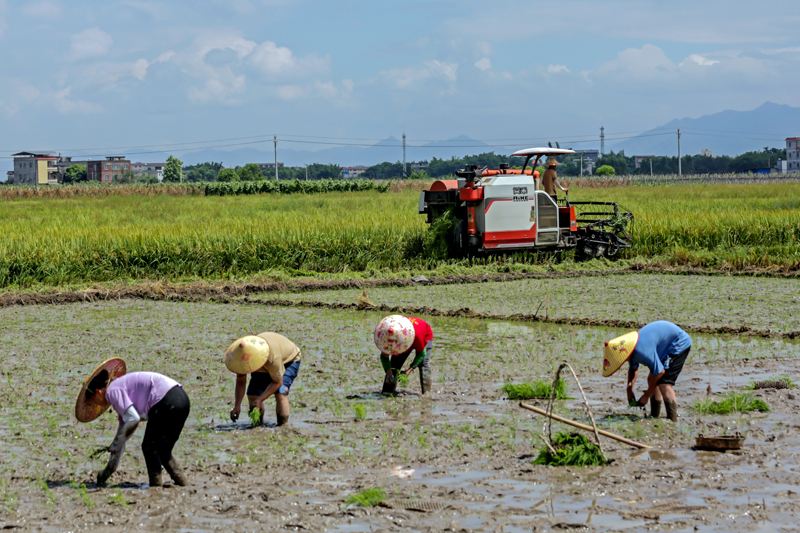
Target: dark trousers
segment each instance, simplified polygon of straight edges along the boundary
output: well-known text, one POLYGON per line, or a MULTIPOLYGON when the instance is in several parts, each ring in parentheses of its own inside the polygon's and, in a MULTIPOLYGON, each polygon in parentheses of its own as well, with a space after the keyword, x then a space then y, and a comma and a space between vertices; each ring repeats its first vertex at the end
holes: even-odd
POLYGON ((160 475, 163 466, 170 462, 173 448, 179 438, 190 411, 190 400, 181 386, 175 386, 157 403, 150 409, 148 420, 142 444, 142 448, 149 476, 160 475))

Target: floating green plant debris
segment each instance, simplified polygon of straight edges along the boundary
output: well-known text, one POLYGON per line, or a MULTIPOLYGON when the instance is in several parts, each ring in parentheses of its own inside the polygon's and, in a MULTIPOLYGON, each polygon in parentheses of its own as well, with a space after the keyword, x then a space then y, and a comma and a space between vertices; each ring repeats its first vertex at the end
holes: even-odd
MULTIPOLYGON (((538 398, 539 399, 549 399, 551 394, 552 381, 546 380, 537 380, 531 383, 518 383, 520 384, 508 383, 504 384, 501 390, 505 393, 510 400, 522 400, 538 398)), ((567 399, 566 390, 567 388, 565 380, 560 377, 556 386, 555 399, 567 399)))
POLYGON ((537 465, 560 466, 604 466, 609 463, 599 448, 584 436, 578 433, 557 433, 553 438, 552 443, 556 453, 554 454, 547 449, 542 450, 539 455, 533 463, 537 465))
POLYGON ((728 414, 734 412, 746 413, 752 411, 769 412, 770 408, 766 402, 747 393, 731 392, 718 401, 708 399, 696 401, 693 406, 694 410, 703 415, 714 414, 728 414))
POLYGON ((253 407, 249 412, 249 416, 251 423, 253 427, 259 427, 262 423, 262 418, 261 411, 257 407, 253 407))
POLYGON ((377 505, 386 500, 387 496, 386 492, 380 488, 370 488, 351 495, 346 499, 345 504, 348 506, 354 505, 362 507, 371 507, 377 505))

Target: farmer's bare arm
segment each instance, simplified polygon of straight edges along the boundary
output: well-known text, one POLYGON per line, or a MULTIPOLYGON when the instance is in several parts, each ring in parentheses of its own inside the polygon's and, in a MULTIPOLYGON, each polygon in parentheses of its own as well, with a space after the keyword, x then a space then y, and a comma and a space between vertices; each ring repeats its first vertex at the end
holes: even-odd
POLYGON ((628 372, 627 387, 626 389, 628 402, 635 401, 635 395, 633 389, 635 383, 638 376, 638 369, 634 370, 629 368, 628 372))
POLYGON ((648 377, 648 388, 647 390, 640 399, 638 403, 641 405, 646 405, 650 398, 655 392, 658 386, 658 382, 665 373, 665 370, 662 370, 661 372, 655 375, 651 373, 648 377))
POLYGON ((125 449, 127 441, 135 431, 139 424, 141 419, 138 413, 134 407, 130 406, 125 412, 121 418, 117 433, 109 448, 110 456, 107 464, 104 470, 98 473, 97 483, 102 486, 108 478, 115 472, 118 466, 125 449))
POLYGON ((245 395, 246 390, 247 374, 237 374, 235 384, 235 397, 234 406, 230 413, 231 420, 235 422, 238 418, 240 413, 241 405, 245 395))
POLYGON ((278 391, 282 384, 282 380, 276 382, 274 381, 269 385, 262 395, 257 398, 256 402, 256 406, 263 414, 263 402, 278 391))

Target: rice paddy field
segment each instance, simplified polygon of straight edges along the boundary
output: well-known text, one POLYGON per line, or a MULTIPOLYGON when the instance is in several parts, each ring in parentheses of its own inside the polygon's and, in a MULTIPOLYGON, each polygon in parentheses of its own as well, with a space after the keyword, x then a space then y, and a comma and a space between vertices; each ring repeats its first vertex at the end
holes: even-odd
MULTIPOLYGON (((617 328, 505 320, 421 315, 434 327, 434 393, 421 398, 416 373, 396 397, 380 396, 382 376, 371 330, 384 313, 366 308, 332 309, 238 301, 227 303, 127 300, 0 308, 0 341, 6 349, 0 365, 0 394, 0 527, 24 531, 176 530, 181 531, 565 531, 790 531, 800 514, 800 441, 796 416, 800 403, 797 389, 752 389, 754 382, 785 376, 796 382, 800 340, 791 338, 693 333, 693 349, 677 386, 680 418, 677 424, 651 419, 627 405, 623 372, 606 379, 600 376, 602 342, 626 331, 617 328), (111 442, 117 426, 111 412, 86 425, 75 421, 73 405, 84 376, 109 355, 124 357, 130 370, 163 372, 184 384, 193 408, 175 452, 190 478, 190 487, 149 488, 140 445, 143 432, 139 427, 107 489, 94 483, 104 457, 90 458, 92 451, 111 442), (522 409, 508 395, 506 385, 550 380, 563 360, 575 368, 600 428, 650 446, 642 451, 602 437, 609 466, 557 467, 532 464, 543 448, 544 419, 522 409), (221 363, 224 350, 237 336, 265 330, 279 331, 297 343, 304 352, 299 375, 291 391, 291 424, 276 429, 272 400, 267 402, 266 425, 255 429, 244 415, 235 425, 227 417, 233 401, 234 378, 221 363), (738 433, 747 437, 743 449, 726 453, 693 450, 696 436, 738 433), (708 406, 726 402, 734 392, 767 404, 770 410, 704 415, 708 406)), ((739 291, 753 293, 752 299, 718 309, 714 321, 727 325, 756 322, 770 307, 779 279, 755 278, 739 291)), ((647 293, 659 318, 677 319, 656 303, 669 292, 674 301, 692 301, 700 285, 730 278, 667 276, 661 289, 647 293)), ((446 286, 450 294, 490 289, 508 312, 518 303, 512 296, 530 290, 510 285, 476 284, 446 286)), ((574 380, 566 378, 566 399, 556 401, 555 413, 590 424, 574 380)), ((614 293, 644 294, 637 275, 591 279, 616 283, 614 293)), ((594 300, 572 311, 579 316, 615 316, 625 307, 618 303, 593 312, 594 300)), ((449 302, 438 286, 423 286, 413 295, 445 307, 449 302)), ((328 300, 348 300, 353 290, 325 293, 328 300)), ((398 294, 372 292, 370 298, 400 301, 398 294)), ((571 428, 554 422, 553 432, 571 428)), ((792 318, 780 327, 794 329, 792 318)))
MULTIPOLYGON (((191 196, 118 196, 20 199, 2 202, 0 212, 0 288, 16 290, 45 285, 53 286, 152 279, 239 279, 251 276, 389 276, 404 272, 456 272, 530 270, 552 263, 552 259, 519 254, 460 261, 431 259, 422 245, 427 224, 417 212, 418 190, 398 188, 399 192, 380 193, 374 191, 309 195, 191 196)), ((640 186, 573 189, 572 200, 613 200, 634 212, 633 247, 622 260, 730 270, 759 268, 796 271, 800 262, 800 183, 777 184, 640 186)))
MULTIPOLYGON (((0 202, 0 339, 0 529, 45 532, 78 531, 426 531, 479 532, 584 531, 757 532, 794 531, 800 517, 800 391, 794 385, 800 381, 799 184, 638 186, 575 189, 571 200, 615 200, 636 214, 633 251, 617 261, 583 263, 516 255, 467 262, 429 260, 419 247, 427 226, 417 212, 417 191, 204 197, 197 195, 109 196, 19 199, 0 202), (130 371, 156 371, 180 381, 191 400, 191 413, 174 452, 192 485, 150 488, 140 447, 145 428, 139 427, 107 488, 94 483, 106 457, 91 454, 112 441, 118 422, 110 411, 88 425, 76 422, 73 406, 83 379, 100 361, 122 356, 130 371), (660 318, 673 321, 692 333, 693 346, 677 385, 679 419, 677 425, 627 405, 624 369, 608 379, 601 376, 603 342, 660 318), (273 399, 266 402, 266 424, 254 428, 246 413, 234 424, 230 419, 235 379, 222 362, 223 352, 236 337, 274 330, 293 340, 303 352, 299 375, 292 388, 290 424, 276 428, 273 399), (601 436, 606 466, 552 466, 534 463, 557 433, 578 431, 520 408, 520 400, 541 408, 557 367, 567 361, 576 372, 598 427, 648 447, 640 448, 601 436), (434 391, 422 397, 416 372, 395 396, 380 395, 383 373, 371 334, 376 322, 391 311, 412 314, 430 322, 435 336, 431 357, 434 391), (744 436, 742 449, 716 453, 695 447, 698 436, 744 436), (648 272, 642 265, 667 265, 673 274, 648 272), (407 279, 422 272, 435 282, 407 279), (695 267, 714 270, 716 275, 700 275, 695 267)), ((585 424, 592 423, 573 375, 563 371, 554 413, 585 424)))

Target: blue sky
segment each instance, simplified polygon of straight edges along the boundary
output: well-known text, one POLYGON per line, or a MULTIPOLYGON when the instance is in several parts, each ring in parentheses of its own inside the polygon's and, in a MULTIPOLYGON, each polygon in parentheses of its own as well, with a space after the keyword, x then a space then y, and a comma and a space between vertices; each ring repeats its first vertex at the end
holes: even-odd
MULTIPOLYGON (((451 138, 462 134, 477 139, 573 138, 596 134, 601 123, 609 134, 646 130, 676 118, 697 117, 729 109, 752 110, 767 101, 800 107, 800 11, 796 2, 766 1, 754 10, 752 2, 642 1, 398 1, 208 0, 204 1, 108 0, 0 0, 0 133, 2 157, 19 150, 128 150, 138 146, 209 141, 273 134, 375 139, 407 133, 410 140, 451 138)), ((293 145, 295 149, 325 148, 329 145, 293 145)))

